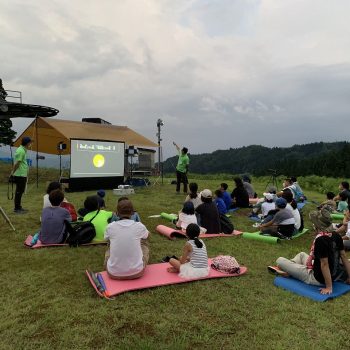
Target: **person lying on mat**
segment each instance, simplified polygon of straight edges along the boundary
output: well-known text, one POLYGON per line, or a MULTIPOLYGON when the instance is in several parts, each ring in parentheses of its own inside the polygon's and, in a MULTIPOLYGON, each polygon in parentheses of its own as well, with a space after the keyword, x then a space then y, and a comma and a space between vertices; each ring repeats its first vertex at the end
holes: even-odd
POLYGON ((277 212, 269 222, 263 223, 259 226, 260 231, 261 229, 261 234, 265 234, 278 237, 282 239, 291 238, 295 231, 295 221, 292 211, 286 208, 288 202, 283 198, 278 198, 275 203, 277 212))
POLYGON ((232 202, 232 208, 238 208, 236 207, 243 208, 248 208, 250 204, 249 203, 249 197, 248 193, 244 187, 243 183, 241 178, 237 177, 234 180, 236 186, 232 192, 231 194, 232 202))
POLYGON ((93 218, 92 223, 94 226, 96 231, 96 235, 92 242, 99 242, 104 241, 104 234, 107 226, 113 219, 113 212, 99 209, 99 206, 97 196, 93 195, 87 197, 84 203, 84 207, 88 210, 88 213, 83 217, 83 221, 89 221, 93 218))
POLYGON ((67 237, 66 221, 71 221, 71 216, 69 212, 64 208, 60 207, 60 205, 64 199, 64 193, 59 189, 50 192, 49 196, 50 206, 43 209, 41 217, 41 228, 38 237, 40 241, 44 244, 57 244, 64 243, 67 237))
MULTIPOLYGON (((197 224, 198 224, 196 214, 195 216, 195 211, 194 206, 192 202, 185 202, 182 209, 179 213, 177 222, 176 223, 176 227, 181 230, 185 231, 188 225, 192 223, 197 224)), ((207 229, 203 228, 199 228, 201 229, 201 233, 205 233, 207 229)))
POLYGON ((206 229, 208 234, 213 233, 220 233, 221 231, 220 218, 218 210, 215 204, 212 200, 212 192, 208 189, 204 189, 200 194, 201 199, 203 203, 197 207, 196 212, 199 216, 200 221, 200 225, 206 229))
MULTIPOLYGON (((325 207, 319 211, 312 211, 309 216, 313 224, 316 234, 316 236, 312 244, 309 255, 302 251, 290 260, 280 256, 276 261, 277 265, 276 273, 282 275, 289 275, 308 284, 320 286, 320 294, 332 294, 332 289, 333 281, 342 281, 350 284, 350 263, 347 258, 344 249, 343 241, 339 235, 335 233, 332 225, 331 214, 325 207)), ((269 267, 270 271, 276 267, 269 267)))
POLYGON ((186 233, 188 240, 185 245, 183 249, 183 253, 179 260, 174 258, 170 258, 169 262, 171 267, 167 268, 168 272, 179 273, 179 276, 186 279, 202 278, 208 276, 209 272, 208 259, 206 247, 203 241, 197 237, 200 235, 200 228, 198 225, 191 223, 186 227, 186 233))
POLYGON ((106 252, 105 259, 105 267, 110 278, 117 279, 135 279, 141 277, 143 274, 149 259, 149 248, 148 244, 149 230, 141 223, 130 219, 134 211, 131 200, 123 200, 117 203, 117 214, 120 219, 108 225, 104 236, 106 240, 109 240, 109 247, 106 252))
POLYGON ((198 184, 196 183, 190 183, 189 186, 190 193, 186 196, 185 201, 185 202, 189 201, 193 203, 195 210, 202 202, 200 196, 198 193, 198 184))
MULTIPOLYGON (((141 220, 139 215, 134 209, 134 211, 130 219, 135 221, 136 222, 141 222, 141 220)), ((120 220, 120 219, 116 212, 112 217, 111 222, 112 222, 120 220)), ((124 196, 118 199, 117 203, 121 202, 123 200, 129 200, 129 198, 124 196)))

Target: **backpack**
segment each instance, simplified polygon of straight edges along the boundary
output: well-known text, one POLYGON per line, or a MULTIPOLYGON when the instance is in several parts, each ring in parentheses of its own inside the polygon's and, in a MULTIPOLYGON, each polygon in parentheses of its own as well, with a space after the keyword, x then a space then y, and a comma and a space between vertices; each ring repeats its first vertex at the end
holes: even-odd
POLYGON ((230 274, 236 273, 240 273, 240 266, 236 259, 232 256, 227 256, 221 255, 212 259, 211 268, 223 273, 230 274))
POLYGON ((77 221, 77 215, 76 210, 73 204, 66 202, 62 202, 60 205, 60 207, 65 208, 69 213, 71 215, 72 221, 77 221))
POLYGON ((225 234, 232 234, 234 230, 234 226, 228 217, 224 214, 220 214, 220 220, 221 232, 223 232, 225 234))
POLYGON ((66 241, 72 248, 72 246, 76 247, 80 245, 89 243, 95 238, 96 234, 96 230, 92 222, 93 220, 98 214, 100 210, 98 210, 94 217, 88 221, 84 222, 79 222, 72 224, 68 222, 66 222, 66 226, 68 234, 68 237, 66 241))

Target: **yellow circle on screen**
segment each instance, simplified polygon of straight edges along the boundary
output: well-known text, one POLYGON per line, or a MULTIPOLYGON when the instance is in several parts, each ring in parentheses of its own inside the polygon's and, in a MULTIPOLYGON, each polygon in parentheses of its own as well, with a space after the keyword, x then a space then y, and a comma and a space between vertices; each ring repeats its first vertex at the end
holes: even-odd
POLYGON ((103 166, 105 162, 105 159, 103 155, 99 154, 96 154, 93 158, 93 163, 96 168, 104 167, 103 166))

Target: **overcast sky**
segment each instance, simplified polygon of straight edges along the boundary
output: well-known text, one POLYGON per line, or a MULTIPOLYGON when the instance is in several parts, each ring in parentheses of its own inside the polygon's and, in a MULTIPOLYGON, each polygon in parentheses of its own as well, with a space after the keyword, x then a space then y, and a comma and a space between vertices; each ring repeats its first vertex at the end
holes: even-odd
MULTIPOLYGON (((0 74, 6 89, 22 90, 25 103, 49 105, 60 110, 59 119, 79 120, 83 117, 101 117, 117 125, 126 125, 156 142, 156 120, 163 119, 162 135, 165 158, 175 154, 172 141, 189 148, 191 153, 202 153, 254 144, 270 146, 290 146, 297 143, 348 140, 350 109, 350 0, 183 0, 83 0, 32 1, 0 0, 0 74)), ((29 124, 30 120, 14 119, 14 127, 19 133, 29 124)))

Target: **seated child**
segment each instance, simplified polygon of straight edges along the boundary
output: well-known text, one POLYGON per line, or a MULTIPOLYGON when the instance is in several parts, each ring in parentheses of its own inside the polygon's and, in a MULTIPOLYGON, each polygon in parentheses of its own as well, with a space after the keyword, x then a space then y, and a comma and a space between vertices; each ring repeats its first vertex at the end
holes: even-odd
POLYGON ((321 203, 318 207, 318 209, 320 209, 325 206, 328 206, 332 208, 332 211, 336 211, 337 205, 333 198, 335 197, 335 194, 332 192, 327 192, 326 196, 327 200, 321 203))
POLYGON ((66 228, 66 221, 71 221, 71 217, 68 211, 60 206, 64 198, 64 194, 59 188, 50 192, 49 196, 50 206, 43 209, 41 219, 41 228, 39 232, 39 240, 44 244, 55 244, 64 243, 66 239, 67 235, 66 228))
MULTIPOLYGON (((184 231, 185 231, 188 225, 192 223, 198 224, 197 223, 197 218, 195 214, 194 206, 192 202, 185 202, 183 206, 183 208, 179 213, 178 219, 176 223, 176 227, 184 231)), ((205 233, 207 229, 201 228, 201 233, 205 233)))
POLYGON ((232 202, 231 196, 229 192, 227 191, 228 187, 229 186, 225 183, 221 183, 220 185, 220 189, 223 195, 223 200, 225 203, 227 211, 228 210, 231 208, 232 202))
MULTIPOLYGON (((49 199, 49 195, 51 191, 56 190, 58 189, 62 191, 62 187, 61 183, 57 182, 52 182, 48 185, 47 192, 43 198, 43 208, 51 207, 51 203, 49 199)), ((77 215, 76 210, 73 204, 68 202, 66 198, 64 198, 60 205, 63 209, 64 208, 70 213, 71 217, 71 221, 76 221, 77 219, 77 215)))
POLYGON ((179 260, 174 258, 170 258, 169 262, 171 266, 168 269, 169 272, 179 273, 179 276, 186 279, 201 278, 208 276, 209 272, 208 259, 206 247, 203 241, 197 237, 200 235, 200 229, 198 225, 191 223, 186 227, 186 233, 188 240, 185 245, 183 249, 183 253, 179 260))
POLYGON ((346 211, 348 207, 347 197, 346 193, 340 193, 339 195, 340 199, 339 203, 338 201, 337 212, 344 213, 345 209, 346 211))
POLYGON ((105 209, 106 206, 105 205, 104 196, 105 198, 105 191, 102 189, 101 189, 97 191, 97 197, 99 205, 100 210, 101 209, 105 209))
POLYGON ((283 192, 282 198, 286 199, 287 203, 286 209, 289 209, 292 213, 295 220, 295 222, 294 226, 297 232, 299 232, 299 230, 301 227, 301 215, 297 207, 297 203, 296 202, 294 198, 293 200, 293 195, 291 191, 287 190, 283 192))
POLYGON ((114 279, 135 279, 142 276, 149 259, 149 252, 148 241, 149 233, 147 229, 142 223, 131 220, 131 216, 134 211, 133 206, 130 200, 123 200, 117 203, 117 214, 120 219, 108 225, 104 236, 110 243, 109 249, 107 250, 105 259, 106 269, 109 276, 114 279))
POLYGON ((220 190, 216 190, 215 193, 216 199, 215 197, 214 201, 218 209, 220 215, 221 214, 226 214, 228 210, 227 211, 226 205, 223 199, 223 192, 220 190))
POLYGON ((272 210, 276 209, 276 207, 274 201, 275 195, 270 193, 264 193, 264 197, 265 201, 261 204, 261 209, 262 217, 264 218, 267 216, 269 211, 272 210))
MULTIPOLYGON (((132 214, 130 219, 135 221, 136 222, 141 222, 141 220, 139 214, 134 210, 133 214, 132 214)), ((117 214, 118 213, 115 213, 112 218, 111 222, 120 220, 120 219, 117 214)), ((129 200, 128 197, 122 196, 124 197, 120 197, 117 202, 118 203, 124 200, 129 200)))
MULTIPOLYGON (((316 236, 312 244, 309 255, 304 252, 300 252, 291 260, 281 257, 277 258, 277 266, 279 270, 273 270, 279 274, 289 275, 305 283, 313 285, 320 286, 320 294, 332 294, 333 281, 343 281, 350 284, 350 264, 345 254, 343 242, 339 234, 333 232, 332 222, 330 212, 324 208, 319 211, 310 212, 310 218, 314 226, 316 232, 316 236), (325 284, 325 287, 321 286, 325 284)), ((275 267, 269 267, 270 272, 275 267)))
POLYGON ((262 223, 260 226, 261 234, 266 234, 278 237, 282 239, 291 238, 295 231, 295 220, 291 211, 287 209, 286 210, 287 202, 284 198, 278 198, 275 204, 278 211, 274 216, 272 220, 266 223, 262 223))
POLYGON ((197 192, 198 191, 198 187, 197 183, 191 183, 190 182, 189 187, 190 192, 185 199, 185 202, 189 201, 193 203, 195 210, 202 202, 200 196, 197 192))
POLYGON ((212 192, 208 189, 204 189, 200 194, 201 200, 203 203, 197 207, 196 212, 200 217, 200 222, 201 226, 205 228, 208 234, 213 233, 220 233, 221 231, 220 218, 218 210, 215 204, 212 200, 212 192))
POLYGON ((104 235, 106 228, 108 224, 113 218, 113 212, 99 209, 97 196, 96 195, 92 196, 88 196, 84 202, 84 206, 89 212, 83 217, 83 221, 90 221, 93 217, 92 223, 94 226, 96 231, 96 235, 92 242, 99 242, 104 241, 104 235))

